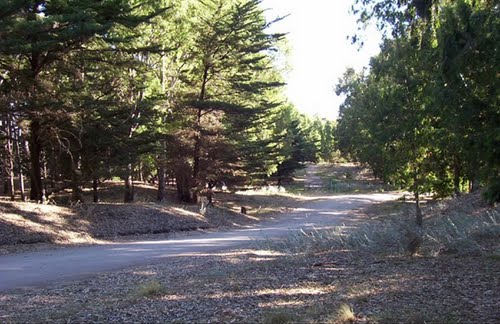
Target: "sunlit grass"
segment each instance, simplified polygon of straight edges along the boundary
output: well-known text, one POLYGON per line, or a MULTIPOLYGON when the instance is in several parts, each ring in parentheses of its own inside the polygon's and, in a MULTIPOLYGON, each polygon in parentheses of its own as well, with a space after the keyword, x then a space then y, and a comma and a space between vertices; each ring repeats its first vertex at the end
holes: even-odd
POLYGON ((351 305, 346 304, 342 304, 338 309, 336 315, 336 320, 342 323, 351 323, 355 321, 356 317, 353 309, 351 305))

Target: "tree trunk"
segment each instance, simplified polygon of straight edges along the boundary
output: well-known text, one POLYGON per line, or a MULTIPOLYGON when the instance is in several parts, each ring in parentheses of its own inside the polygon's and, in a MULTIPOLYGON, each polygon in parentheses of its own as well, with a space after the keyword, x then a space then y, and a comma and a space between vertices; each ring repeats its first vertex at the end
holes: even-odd
MULTIPOLYGON (((193 188, 191 201, 197 201, 197 191, 199 184, 199 178, 202 140, 201 127, 202 109, 198 108, 197 117, 195 127, 195 139, 193 157, 193 163, 192 184, 193 188)), ((206 94, 206 89, 209 75, 210 65, 205 65, 201 88, 198 100, 201 101, 205 100, 206 94)))
POLYGON ((454 157, 453 166, 453 175, 454 193, 455 197, 461 196, 460 195, 460 184, 461 172, 460 161, 457 155, 454 157))
POLYGON ((191 181, 190 168, 187 162, 183 161, 176 166, 175 171, 176 183, 178 199, 179 201, 184 202, 191 203, 192 201, 191 190, 192 186, 191 185, 191 181))
POLYGON ((143 165, 141 161, 139 161, 138 166, 138 177, 140 182, 144 183, 145 181, 144 182, 143 169, 143 165))
POLYGON ((93 201, 94 203, 98 203, 99 202, 98 185, 98 179, 94 178, 93 181, 92 185, 93 191, 93 201))
POLYGON ((21 159, 21 147, 19 144, 20 140, 21 142, 20 135, 20 129, 15 132, 16 133, 15 137, 16 149, 16 162, 18 167, 19 181, 19 187, 22 201, 26 201, 25 191, 24 182, 24 176, 22 164, 21 159))
MULTIPOLYGON (((47 184, 48 174, 47 161, 46 157, 42 152, 42 167, 43 165, 42 172, 42 202, 44 202, 47 200, 48 196, 47 184)), ((55 189, 55 184, 52 179, 51 182, 51 187, 55 189)))
MULTIPOLYGON (((30 146, 29 140, 24 140, 24 146, 25 156, 27 157, 31 157, 30 146)), ((28 171, 28 175, 30 178, 30 185, 31 183, 31 173, 32 172, 28 171)), ((30 190, 30 196, 31 194, 31 188, 30 190)), ((29 164, 29 161, 28 162, 29 164)))
POLYGON ((162 203, 165 199, 166 194, 165 175, 165 169, 162 162, 159 163, 158 172, 158 183, 157 200, 162 203))
POLYGON ((30 158, 31 170, 30 176, 31 182, 30 195, 30 199, 36 201, 40 202, 44 201, 43 188, 42 176, 41 169, 42 169, 41 162, 41 153, 42 149, 40 136, 40 124, 38 120, 34 119, 31 123, 30 128, 30 158))
POLYGON ((124 181, 125 183, 125 190, 124 201, 125 203, 129 203, 134 201, 134 190, 132 174, 132 164, 128 163, 130 164, 127 164, 126 173, 124 181))
POLYGON ((198 111, 196 126, 196 131, 194 147, 193 158, 193 172, 192 176, 193 180, 193 185, 198 185, 198 179, 200 168, 201 146, 201 116, 202 112, 200 108, 198 111))
POLYGON ((166 162, 167 148, 167 144, 166 140, 162 139, 161 144, 162 150, 158 157, 157 161, 158 165, 158 171, 157 175, 158 179, 158 184, 157 199, 159 202, 163 202, 165 200, 166 196, 166 162))
POLYGON ((75 159, 78 161, 73 162, 72 171, 72 175, 71 184, 72 190, 71 201, 74 203, 81 203, 84 201, 83 198, 83 193, 81 179, 81 165, 80 158, 79 156, 75 159))
POLYGON ((415 209, 416 215, 416 224, 421 227, 423 223, 423 217, 420 206, 419 185, 419 181, 416 169, 415 171, 414 178, 414 192, 416 211, 415 209))
POLYGON ((6 148, 8 161, 7 162, 7 170, 9 181, 9 193, 10 198, 13 202, 15 199, 15 184, 14 163, 14 159, 12 130, 12 124, 9 112, 7 115, 6 131, 7 137, 6 148))
POLYGON ((470 163, 468 167, 469 172, 467 173, 467 177, 469 181, 469 192, 471 193, 476 191, 481 188, 480 187, 480 183, 479 179, 478 170, 480 169, 479 154, 476 152, 471 158, 470 163))
POLYGON ((10 190, 9 187, 9 179, 7 178, 8 179, 4 179, 3 184, 3 193, 4 195, 8 195, 10 190))
POLYGON ((421 210, 420 203, 420 199, 418 189, 415 193, 416 214, 416 222, 418 226, 422 226, 423 224, 423 216, 421 210))
POLYGON ((476 191, 480 188, 479 181, 478 177, 475 175, 473 175, 469 181, 469 192, 471 193, 476 191))

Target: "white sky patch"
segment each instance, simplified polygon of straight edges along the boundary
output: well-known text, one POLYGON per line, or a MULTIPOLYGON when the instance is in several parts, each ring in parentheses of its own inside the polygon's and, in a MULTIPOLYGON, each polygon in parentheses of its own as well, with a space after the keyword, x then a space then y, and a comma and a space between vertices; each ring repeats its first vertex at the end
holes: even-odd
POLYGON ((358 71, 364 66, 368 66, 369 58, 379 52, 380 35, 374 26, 370 26, 364 33, 365 46, 358 52, 358 45, 352 45, 347 37, 354 35, 357 30, 356 18, 348 12, 353 1, 343 0, 263 0, 262 7, 268 9, 266 13, 268 20, 291 14, 287 18, 273 25, 271 32, 287 32, 292 51, 289 61, 292 70, 286 77, 287 84, 286 92, 289 99, 293 102, 300 112, 333 120, 338 116, 338 109, 343 99, 335 95, 335 85, 348 67, 353 67, 358 71))

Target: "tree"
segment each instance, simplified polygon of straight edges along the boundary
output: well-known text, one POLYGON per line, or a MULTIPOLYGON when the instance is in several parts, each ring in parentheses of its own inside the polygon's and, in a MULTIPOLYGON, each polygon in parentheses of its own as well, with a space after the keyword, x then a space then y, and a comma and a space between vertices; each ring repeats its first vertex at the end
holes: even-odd
MULTIPOLYGON (((191 181, 185 183, 191 185, 191 201, 196 199, 196 193, 204 184, 231 173, 242 153, 236 150, 242 146, 236 144, 237 134, 249 130, 263 119, 278 104, 266 100, 265 92, 283 84, 267 71, 273 68, 271 58, 268 54, 274 47, 276 41, 283 35, 266 33, 267 25, 258 1, 230 1, 220 0, 202 2, 199 9, 200 17, 192 21, 192 31, 194 35, 192 52, 188 54, 192 61, 188 72, 184 77, 184 82, 190 86, 184 105, 184 110, 190 116, 191 132, 184 135, 189 138, 185 142, 188 146, 182 150, 190 156, 178 157, 185 160, 178 173, 179 177, 187 177, 181 174, 188 162, 192 160, 191 181)), ((187 189, 182 187, 177 189, 185 193, 187 189)), ((180 195, 183 199, 187 198, 185 194, 180 195)))
POLYGON ((30 195, 31 199, 40 201, 45 200, 41 169, 46 130, 56 111, 51 100, 53 84, 49 83, 53 67, 66 59, 71 53, 88 50, 85 46, 92 43, 92 50, 104 50, 117 49, 127 41, 129 37, 123 38, 114 33, 115 28, 131 29, 164 11, 160 10, 144 15, 135 14, 136 8, 128 1, 111 1, 105 2, 92 0, 80 1, 38 1, 8 1, 2 3, 0 31, 0 43, 1 69, 7 77, 6 82, 19 82, 26 96, 22 109, 23 117, 30 121, 30 138, 31 190, 30 195))
POLYGON ((318 146, 319 142, 318 137, 317 130, 313 128, 314 124, 305 115, 300 115, 293 105, 289 104, 282 111, 276 123, 276 131, 280 134, 278 163, 276 171, 274 175, 278 178, 278 184, 280 185, 283 178, 289 177, 295 171, 305 167, 305 162, 317 162, 319 149, 318 146))
POLYGON ((320 142, 320 156, 323 161, 333 162, 333 156, 335 152, 335 141, 334 134, 336 126, 334 121, 327 120, 323 120, 321 124, 320 137, 321 137, 320 142))
POLYGON ((344 93, 347 97, 342 107, 337 132, 338 145, 341 151, 371 166, 376 174, 387 180, 415 192, 417 224, 423 224, 419 206, 419 194, 423 192, 433 192, 441 196, 460 192, 463 181, 468 180, 472 185, 479 179, 484 183, 493 184, 498 176, 498 151, 491 144, 498 144, 496 135, 499 115, 495 86, 498 82, 493 75, 498 68, 498 54, 494 49, 495 33, 487 33, 498 27, 497 10, 489 1, 470 2, 466 1, 451 2, 415 1, 394 3, 390 1, 358 1, 364 7, 359 11, 362 22, 372 18, 378 19, 379 26, 390 25, 393 29, 393 39, 386 37, 379 55, 372 59, 370 73, 358 75, 349 70, 338 87, 338 93, 344 93), (478 54, 485 55, 480 62, 475 60, 478 54))

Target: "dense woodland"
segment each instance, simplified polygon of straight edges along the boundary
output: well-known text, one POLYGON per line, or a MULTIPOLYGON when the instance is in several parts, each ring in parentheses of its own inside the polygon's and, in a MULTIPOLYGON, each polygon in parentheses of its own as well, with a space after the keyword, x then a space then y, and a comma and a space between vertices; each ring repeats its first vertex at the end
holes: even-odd
POLYGON ((421 224, 422 220, 418 204, 420 193, 432 193, 442 197, 474 190, 481 186, 487 186, 486 196, 491 202, 500 200, 500 108, 499 104, 500 30, 500 8, 497 1, 482 0, 435 1, 431 0, 396 1, 381 0, 358 0, 353 8, 362 24, 372 20, 386 33, 381 48, 381 53, 371 60, 370 69, 357 73, 351 69, 347 71, 337 87, 337 93, 346 95, 346 99, 341 108, 339 122, 336 131, 337 147, 344 154, 371 167, 376 175, 385 181, 414 192, 417 203, 417 222, 421 224))
MULTIPOLYGON (((70 1, 35 1, 7 0, 0 3, 0 112, 1 170, 6 192, 13 199, 44 201, 54 191, 71 187, 72 201, 81 201, 83 187, 94 188, 94 201, 98 201, 98 184, 107 179, 123 179, 126 203, 134 200, 134 181, 150 181, 158 186, 158 201, 164 201, 166 182, 175 180, 179 201, 194 202, 203 188, 221 185, 250 185, 282 180, 309 161, 331 160, 337 149, 347 158, 368 165, 381 180, 413 192, 417 202, 417 221, 421 223, 418 202, 422 193, 432 193, 442 197, 484 187, 489 201, 500 200, 500 137, 499 78, 500 8, 494 0, 403 0, 356 0, 353 9, 361 25, 373 20, 385 34, 380 54, 372 58, 370 68, 359 72, 349 69, 337 85, 337 94, 346 96, 337 123, 301 116, 283 94, 285 62, 286 35, 270 33, 260 0, 70 1)), ((362 42, 356 35, 353 42, 362 42)))
POLYGON ((11 198, 43 202, 56 190, 71 189, 73 202, 82 201, 82 188, 93 188, 95 201, 99 200, 99 183, 109 179, 122 179, 124 184, 124 202, 134 200, 134 181, 148 181, 158 186, 158 201, 164 201, 167 181, 175 179, 179 201, 193 202, 205 187, 255 184, 281 180, 309 161, 330 160, 333 150, 333 122, 309 118, 299 114, 283 95, 283 55, 279 50, 284 44, 284 35, 270 33, 259 0, 220 0, 192 1, 185 0, 141 1, 130 0, 40 1, 5 0, 0 3, 0 112, 1 170, 5 191, 11 198))

